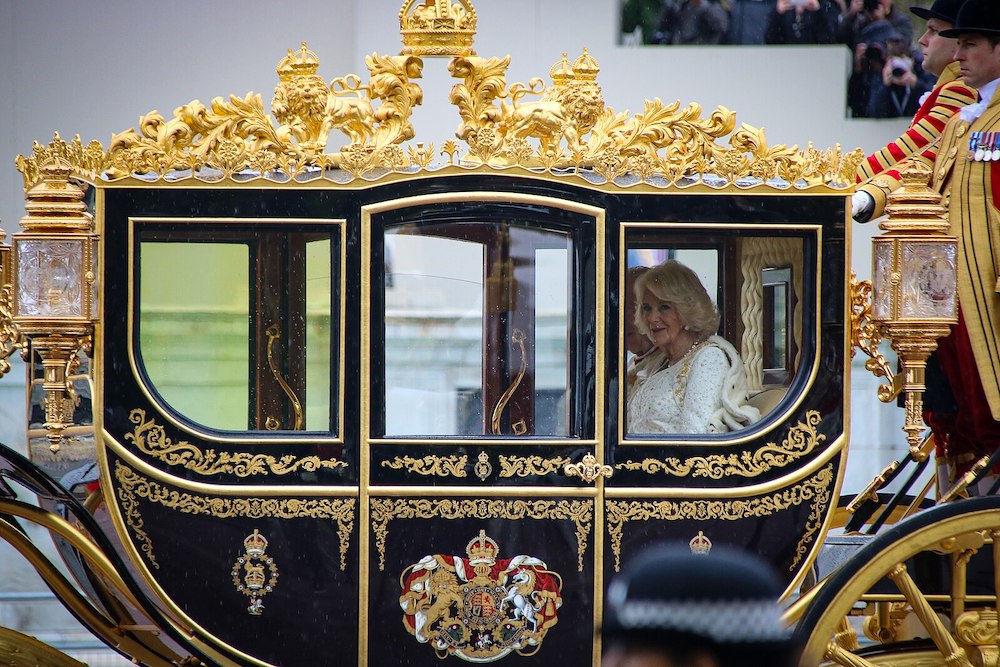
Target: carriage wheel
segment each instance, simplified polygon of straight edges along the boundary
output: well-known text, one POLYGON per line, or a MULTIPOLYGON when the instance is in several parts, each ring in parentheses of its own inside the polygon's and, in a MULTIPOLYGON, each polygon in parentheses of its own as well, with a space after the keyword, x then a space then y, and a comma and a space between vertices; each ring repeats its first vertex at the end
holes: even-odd
MULTIPOLYGON (((964 591, 964 564, 976 549, 993 540, 993 582, 996 587, 1000 554, 1000 497, 986 497, 960 501, 926 510, 894 526, 863 547, 822 583, 822 587, 812 598, 795 631, 805 646, 801 665, 834 664, 855 667, 876 664, 913 665, 915 659, 921 665, 961 665, 982 664, 983 653, 996 650, 995 636, 997 629, 996 602, 990 602, 988 608, 967 611, 952 598, 950 608, 954 622, 952 631, 941 620, 907 569, 906 561, 924 551, 953 554, 952 583, 960 582, 964 591), (844 622, 854 605, 877 583, 887 577, 903 596, 908 613, 920 621, 931 642, 894 642, 891 630, 884 634, 885 643, 868 651, 872 656, 869 660, 854 652, 844 622), (989 634, 989 639, 980 644, 976 637, 989 634)), ((880 612, 887 621, 904 607, 887 605, 880 612)))

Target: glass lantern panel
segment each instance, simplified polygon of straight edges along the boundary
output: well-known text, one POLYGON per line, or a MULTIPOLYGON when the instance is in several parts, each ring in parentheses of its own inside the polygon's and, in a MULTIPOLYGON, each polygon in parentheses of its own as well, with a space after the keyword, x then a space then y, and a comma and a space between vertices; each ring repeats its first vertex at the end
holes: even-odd
POLYGON ((950 318, 956 315, 956 280, 955 245, 947 243, 929 243, 903 242, 902 247, 902 272, 903 276, 901 314, 904 318, 950 318))
POLYGON ((872 316, 877 319, 885 320, 891 318, 891 290, 892 255, 893 243, 876 243, 873 248, 873 293, 872 316))
POLYGON ((83 306, 84 240, 16 239, 18 273, 17 284, 17 314, 23 317, 84 317, 83 306))

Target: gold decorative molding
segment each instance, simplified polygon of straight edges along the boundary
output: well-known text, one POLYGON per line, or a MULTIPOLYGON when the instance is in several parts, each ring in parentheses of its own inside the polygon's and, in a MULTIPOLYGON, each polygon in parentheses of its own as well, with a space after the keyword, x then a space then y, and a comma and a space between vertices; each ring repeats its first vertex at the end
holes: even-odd
POLYGON ((429 455, 419 458, 408 456, 397 456, 391 460, 382 461, 381 466, 397 470, 404 469, 410 473, 426 476, 442 476, 467 477, 466 467, 469 459, 466 455, 457 455, 443 456, 429 455))
POLYGON ((15 159, 27 190, 40 180, 40 165, 55 155, 69 164, 73 177, 94 183, 129 179, 182 181, 265 180, 280 182, 325 179, 341 185, 360 178, 372 182, 395 172, 413 174, 425 171, 521 168, 596 185, 627 187, 642 184, 659 188, 693 186, 784 189, 824 186, 843 190, 851 186, 863 151, 769 146, 763 129, 737 123, 735 113, 720 106, 705 118, 699 105, 646 100, 642 112, 634 115, 606 107, 597 77, 601 67, 586 50, 571 63, 566 55, 549 70, 550 85, 538 77, 508 86, 506 79, 510 56, 481 58, 453 42, 462 29, 445 27, 444 22, 475 28, 475 13, 468 2, 428 1, 408 14, 414 3, 410 0, 399 17, 405 34, 427 13, 442 14, 429 33, 450 34, 444 48, 425 33, 399 56, 367 55, 368 83, 353 73, 326 82, 318 74, 319 58, 303 44, 301 49, 284 57, 275 68, 279 78, 269 115, 260 95, 217 97, 207 106, 196 100, 177 108, 170 120, 154 111, 141 118, 138 127, 115 135, 107 149, 97 140, 84 145, 78 136, 66 143, 57 133, 47 147, 35 142, 32 154, 15 159), (461 120, 457 139, 440 142, 448 163, 436 162, 432 142, 417 140, 411 118, 414 107, 422 103, 424 92, 415 81, 422 76, 423 62, 417 53, 431 54, 441 46, 452 56, 447 69, 459 81, 448 94, 461 120), (333 131, 346 136, 346 145, 330 146, 333 131))
POLYGON ((876 323, 872 320, 873 286, 870 280, 857 281, 855 273, 852 269, 850 284, 851 306, 851 335, 852 343, 851 356, 853 357, 858 348, 870 358, 865 361, 865 368, 877 378, 882 377, 889 382, 878 387, 877 394, 881 401, 886 402, 893 400, 898 393, 893 386, 894 371, 889 363, 877 348, 883 339, 876 323))
POLYGON ((527 519, 572 521, 575 525, 578 550, 578 570, 582 572, 584 567, 584 556, 593 521, 594 503, 588 500, 551 500, 449 499, 409 498, 403 499, 371 498, 371 523, 379 556, 379 571, 385 571, 385 550, 391 521, 401 519, 495 519, 520 520, 527 519))
POLYGON ((174 442, 166 436, 165 430, 152 419, 147 419, 145 410, 137 408, 130 412, 129 421, 135 425, 133 432, 124 434, 125 440, 132 442, 143 452, 171 466, 180 466, 202 475, 231 474, 242 478, 265 474, 284 475, 299 471, 312 472, 322 468, 345 468, 348 464, 335 458, 321 459, 316 456, 297 457, 288 453, 278 459, 270 455, 241 452, 217 452, 211 449, 204 451, 186 441, 174 442))
POLYGON ((9 276, 5 278, 4 273, 10 269, 3 260, 8 253, 2 252, 10 249, 3 244, 5 233, 0 229, 0 379, 11 369, 8 359, 16 352, 20 351, 23 357, 27 357, 27 341, 13 319, 13 288, 9 276))
POLYGON ((499 459, 501 470, 499 474, 500 478, 542 476, 561 471, 565 465, 570 463, 571 459, 561 456, 549 459, 538 456, 510 456, 500 455, 499 459))
POLYGON ((138 509, 138 497, 170 509, 193 515, 207 515, 217 518, 240 518, 259 519, 268 517, 282 519, 308 518, 313 519, 331 519, 337 522, 340 551, 340 570, 346 571, 346 555, 353 530, 356 507, 356 498, 257 498, 213 497, 172 490, 142 476, 117 461, 114 475, 118 483, 117 493, 126 522, 143 545, 142 550, 157 568, 148 536, 143 529, 143 521, 138 509))
POLYGON ((796 555, 789 569, 793 570, 808 550, 808 545, 822 526, 822 514, 830 499, 830 493, 834 478, 833 465, 828 465, 806 481, 771 495, 735 500, 655 500, 651 501, 607 500, 607 527, 615 562, 615 571, 619 571, 620 567, 622 541, 625 524, 632 521, 722 520, 727 521, 766 517, 776 513, 809 502, 813 505, 805 530, 796 547, 796 555))
POLYGON ((617 464, 616 468, 633 471, 640 470, 649 474, 663 473, 675 477, 691 476, 718 479, 729 476, 755 477, 776 468, 781 468, 810 453, 826 440, 826 436, 816 430, 822 419, 821 414, 814 409, 806 413, 805 422, 800 421, 790 428, 785 438, 780 444, 769 442, 756 451, 693 457, 684 460, 674 457, 663 459, 647 458, 641 461, 630 460, 617 464))
POLYGON ((599 464, 596 458, 592 453, 587 453, 580 462, 575 463, 566 462, 562 470, 567 477, 578 477, 586 483, 591 483, 602 477, 609 478, 613 475, 614 470, 611 466, 604 464, 599 464))

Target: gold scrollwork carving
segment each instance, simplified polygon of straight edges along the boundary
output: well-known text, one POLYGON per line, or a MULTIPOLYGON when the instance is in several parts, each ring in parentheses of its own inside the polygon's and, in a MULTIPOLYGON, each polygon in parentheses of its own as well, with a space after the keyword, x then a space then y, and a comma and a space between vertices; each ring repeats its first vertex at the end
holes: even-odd
POLYGON ((496 518, 512 520, 532 519, 543 520, 569 520, 575 525, 578 550, 578 568, 582 573, 584 566, 584 556, 593 521, 594 503, 589 500, 531 500, 479 499, 412 499, 371 498, 372 527, 379 556, 379 571, 385 570, 385 550, 391 521, 399 519, 487 519, 496 518))
MULTIPOLYGON (((11 369, 7 360, 19 349, 24 354, 26 350, 26 340, 13 320, 12 308, 13 304, 13 287, 0 281, 0 379, 11 369)), ((0 229, 0 243, 1 245, 5 234, 0 229)))
POLYGON ((156 567, 148 535, 142 529, 144 524, 138 509, 138 497, 170 509, 193 515, 207 515, 217 518, 245 518, 256 519, 270 517, 281 519, 307 518, 314 519, 330 519, 337 522, 340 551, 340 570, 346 571, 346 556, 354 526, 356 498, 263 498, 213 497, 172 490, 142 476, 116 461, 115 477, 119 485, 117 490, 126 521, 139 542, 143 543, 142 550, 156 567))
MULTIPOLYGON (((597 176, 610 183, 629 174, 626 184, 644 182, 661 187, 696 184, 780 187, 850 186, 863 151, 844 152, 839 146, 826 150, 768 145, 763 129, 736 123, 736 113, 720 106, 704 119, 700 105, 665 104, 659 99, 646 100, 642 113, 631 115, 606 107, 597 78, 601 67, 586 50, 571 63, 565 55, 550 70, 551 86, 538 77, 508 86, 505 75, 511 59, 472 56, 466 22, 476 23, 471 6, 446 19, 466 27, 450 30, 447 48, 451 75, 460 80, 448 94, 462 121, 457 134, 467 153, 456 159, 460 144, 448 139, 442 145, 450 166, 458 160, 497 170, 513 166, 550 172, 594 183, 597 176)), ((416 135, 411 119, 414 107, 422 103, 423 91, 414 81, 422 76, 423 62, 418 54, 438 51, 440 35, 430 35, 430 41, 395 57, 373 53, 365 58, 370 77, 366 84, 355 73, 333 79, 329 84, 317 74, 320 59, 304 45, 281 60, 276 69, 279 79, 270 108, 277 124, 270 117, 260 95, 217 97, 207 106, 196 100, 177 108, 170 120, 153 111, 142 118, 138 127, 115 135, 106 151, 98 140, 84 145, 78 136, 68 143, 56 135, 48 147, 35 142, 32 155, 15 160, 27 190, 40 180, 40 165, 55 155, 68 162, 73 176, 92 182, 118 180, 135 176, 216 181, 251 175, 272 180, 325 177, 341 183, 362 177, 372 180, 401 169, 414 171, 439 169, 427 140, 404 147, 416 135), (330 150, 330 134, 336 131, 346 136, 347 144, 330 150)), ((419 7, 442 12, 440 4, 419 7)))
POLYGON ((217 452, 211 449, 204 451, 186 441, 174 442, 166 436, 164 428, 151 419, 147 419, 144 409, 135 408, 129 413, 129 421, 136 425, 133 432, 125 434, 124 438, 132 442, 143 452, 173 466, 180 466, 202 475, 231 474, 242 477, 265 474, 286 475, 300 470, 310 472, 323 468, 346 468, 348 464, 335 458, 321 459, 316 456, 297 457, 289 454, 278 458, 264 454, 253 454, 245 452, 217 452))
POLYGON ((783 467, 808 454, 826 440, 826 436, 816 431, 822 417, 818 411, 811 410, 806 413, 805 423, 801 421, 790 428, 784 440, 779 444, 770 442, 754 452, 748 452, 692 457, 683 461, 673 456, 663 460, 648 458, 638 462, 630 460, 616 465, 617 469, 640 470, 649 474, 663 473, 671 476, 680 477, 690 476, 717 479, 733 475, 745 477, 755 477, 772 469, 783 467))
POLYGON ((886 402, 893 400, 898 393, 893 386, 894 373, 889 363, 878 349, 882 338, 879 328, 872 319, 873 287, 871 280, 857 281, 853 270, 850 282, 851 308, 851 334, 852 342, 851 357, 858 348, 870 358, 865 363, 865 368, 876 377, 886 378, 888 383, 879 386, 877 394, 880 400, 886 402))
POLYGON ((808 550, 808 545, 820 529, 823 510, 829 503, 831 486, 834 478, 833 465, 829 465, 814 476, 802 483, 771 495, 735 500, 659 500, 651 501, 609 500, 607 504, 607 525, 615 561, 615 571, 619 571, 623 533, 625 524, 631 521, 724 520, 728 521, 769 516, 775 513, 808 502, 812 502, 812 510, 804 532, 796 546, 796 555, 789 570, 794 569, 808 550))
POLYGON ((509 456, 501 455, 499 458, 501 469, 499 476, 504 478, 517 477, 542 476, 562 470, 564 466, 572 462, 569 458, 560 456, 551 459, 547 459, 540 456, 509 456))
POLYGON ((446 477, 450 475, 457 477, 467 477, 466 466, 469 458, 465 455, 454 455, 442 457, 433 455, 428 455, 421 458, 416 458, 408 456, 398 456, 391 460, 382 461, 381 466, 397 470, 404 469, 410 473, 426 476, 437 476, 446 477))

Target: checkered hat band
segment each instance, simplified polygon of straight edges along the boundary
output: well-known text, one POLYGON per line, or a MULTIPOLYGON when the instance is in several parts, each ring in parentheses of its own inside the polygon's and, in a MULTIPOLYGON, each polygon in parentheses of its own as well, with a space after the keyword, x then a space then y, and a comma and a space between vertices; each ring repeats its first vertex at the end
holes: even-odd
POLYGON ((758 600, 738 601, 676 601, 668 602, 639 600, 627 602, 616 609, 617 620, 623 628, 632 630, 655 629, 690 633, 709 638, 718 643, 746 643, 767 642, 787 640, 791 634, 781 621, 781 610, 775 602, 758 600))

